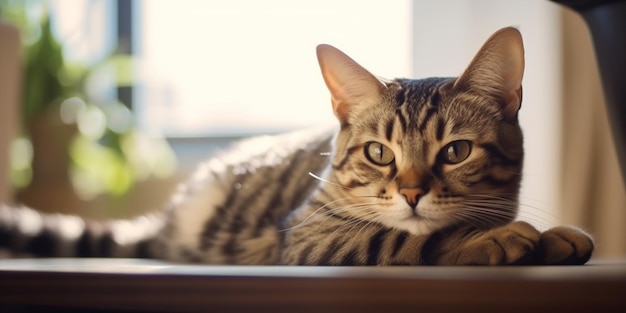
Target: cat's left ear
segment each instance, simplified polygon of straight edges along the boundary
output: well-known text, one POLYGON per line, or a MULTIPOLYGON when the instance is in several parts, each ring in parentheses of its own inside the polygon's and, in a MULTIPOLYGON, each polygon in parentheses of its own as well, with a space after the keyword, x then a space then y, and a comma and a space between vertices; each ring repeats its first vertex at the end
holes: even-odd
POLYGON ((483 96, 493 99, 501 105, 501 109, 505 118, 510 120, 515 119, 521 106, 522 96, 522 82, 524 67, 524 51, 522 38, 520 32, 512 27, 507 27, 496 32, 489 38, 476 55, 466 70, 456 81, 455 86, 461 88, 468 88, 483 96))
POLYGON ((331 94, 331 99, 335 115, 336 115, 342 125, 350 125, 350 119, 354 118, 374 105, 379 102, 382 92, 386 87, 384 83, 345 54, 333 46, 322 44, 317 47, 317 56, 324 80, 331 94))

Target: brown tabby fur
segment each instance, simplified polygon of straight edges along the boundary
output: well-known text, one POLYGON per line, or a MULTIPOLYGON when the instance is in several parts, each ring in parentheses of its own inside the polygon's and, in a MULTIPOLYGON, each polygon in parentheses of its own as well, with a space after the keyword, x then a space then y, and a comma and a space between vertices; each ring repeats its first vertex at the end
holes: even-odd
POLYGON ((592 256, 593 240, 577 228, 557 227, 541 233, 528 223, 512 221, 516 218, 523 160, 523 139, 517 116, 521 104, 524 61, 521 36, 515 28, 503 28, 489 39, 459 78, 397 79, 388 81, 377 78, 340 51, 328 45, 318 46, 317 53, 323 77, 330 92, 333 110, 340 124, 340 130, 318 130, 249 139, 205 163, 172 199, 166 210, 153 216, 95 225, 67 217, 41 217, 26 209, 0 208, 0 244, 16 252, 58 256, 143 256, 175 261, 218 264, 415 265, 583 264, 592 256), (45 221, 39 228, 10 242, 1 238, 16 238, 24 226, 24 216, 45 221), (78 230, 69 236, 67 229, 78 230))

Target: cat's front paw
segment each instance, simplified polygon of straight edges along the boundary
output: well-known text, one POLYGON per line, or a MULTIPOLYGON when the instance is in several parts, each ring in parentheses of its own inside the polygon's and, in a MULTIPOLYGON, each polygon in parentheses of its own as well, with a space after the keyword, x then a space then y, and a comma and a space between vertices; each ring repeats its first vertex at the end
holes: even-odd
POLYGON ((581 265, 586 263, 590 258, 594 249, 594 243, 591 237, 583 231, 573 227, 560 226, 551 229, 542 233, 540 237, 538 249, 538 259, 541 264, 552 265, 581 265))
POLYGON ((540 232, 528 223, 522 222, 516 222, 485 232, 467 241, 458 255, 455 263, 459 265, 497 265, 532 264, 536 262, 536 250, 540 237, 540 232))

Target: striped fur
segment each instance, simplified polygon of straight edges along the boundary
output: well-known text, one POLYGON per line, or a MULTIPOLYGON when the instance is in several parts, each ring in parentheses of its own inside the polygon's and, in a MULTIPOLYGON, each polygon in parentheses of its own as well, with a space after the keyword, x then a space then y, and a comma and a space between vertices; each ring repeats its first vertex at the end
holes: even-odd
POLYGON ((163 211, 133 220, 93 223, 69 216, 43 216, 29 209, 0 207, 0 245, 13 255, 147 257, 187 263, 230 264, 373 265, 458 264, 518 264, 522 263, 581 264, 589 260, 594 242, 583 232, 573 228, 560 227, 541 233, 527 223, 515 221, 523 161, 523 138, 516 116, 521 103, 521 80, 523 69, 523 50, 519 31, 507 27, 493 35, 478 53, 465 72, 457 78, 399 79, 384 81, 374 76, 340 51, 328 45, 319 46, 317 51, 323 77, 330 91, 333 110, 339 121, 340 129, 322 129, 248 139, 201 165, 187 183, 183 185, 163 211))

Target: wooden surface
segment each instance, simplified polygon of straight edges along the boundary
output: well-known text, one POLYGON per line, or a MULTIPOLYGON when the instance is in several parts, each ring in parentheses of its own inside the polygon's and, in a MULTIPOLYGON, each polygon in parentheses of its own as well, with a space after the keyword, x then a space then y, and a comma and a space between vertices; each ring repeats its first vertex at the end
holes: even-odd
POLYGON ((97 309, 101 312, 120 311, 175 312, 398 312, 626 312, 626 262, 570 267, 304 267, 201 266, 177 265, 151 261, 115 259, 41 259, 37 260, 0 260, 0 312, 78 311, 97 309))

